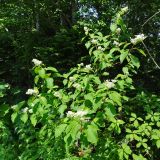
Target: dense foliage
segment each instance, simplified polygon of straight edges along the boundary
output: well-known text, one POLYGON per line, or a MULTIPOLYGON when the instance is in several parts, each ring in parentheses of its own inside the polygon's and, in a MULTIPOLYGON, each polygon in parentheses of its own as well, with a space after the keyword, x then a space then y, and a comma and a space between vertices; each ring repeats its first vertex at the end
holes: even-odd
POLYGON ((160 97, 158 92, 160 88, 159 77, 159 52, 158 48, 159 42, 159 19, 157 15, 160 13, 157 0, 152 1, 140 2, 136 0, 130 1, 101 1, 97 0, 63 1, 40 0, 28 1, 23 0, 17 1, 12 0, 6 1, 1 1, 0 22, 0 59, 1 63, 0 82, 0 159, 5 160, 12 160, 16 159, 25 160, 38 160, 82 159, 131 160, 158 160, 160 149, 160 97))

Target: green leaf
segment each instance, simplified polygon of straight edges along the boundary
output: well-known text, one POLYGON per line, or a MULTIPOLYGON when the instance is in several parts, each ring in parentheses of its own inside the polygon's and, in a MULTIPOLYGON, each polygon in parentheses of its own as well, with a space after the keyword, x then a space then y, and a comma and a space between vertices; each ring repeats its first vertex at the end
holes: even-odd
POLYGON ((134 49, 141 53, 142 55, 146 56, 146 55, 142 49, 134 48, 132 49, 134 49))
POLYGON ((48 88, 50 89, 53 88, 53 78, 46 78, 47 89, 48 88))
POLYGON ((15 122, 15 120, 18 114, 19 113, 15 112, 11 115, 11 118, 12 122, 15 122))
POLYGON ((123 160, 123 156, 124 154, 123 149, 118 149, 118 152, 119 160, 123 160))
POLYGON ((122 105, 121 102, 121 96, 118 92, 112 91, 111 93, 110 91, 109 98, 115 102, 120 106, 122 105))
POLYGON ((67 105, 63 104, 62 104, 59 109, 58 108, 59 113, 63 114, 66 109, 67 109, 67 105))
POLYGON ((120 58, 120 62, 123 63, 123 62, 127 56, 128 55, 128 51, 122 50, 121 53, 120 58))
POLYGON ((47 99, 46 98, 41 96, 39 99, 40 99, 40 103, 44 105, 45 106, 47 106, 47 99))
POLYGON ((72 137, 73 140, 75 140, 77 135, 78 131, 80 131, 81 125, 80 126, 79 122, 75 121, 74 126, 70 131, 70 133, 72 137))
POLYGON ((105 112, 107 116, 109 119, 114 117, 116 113, 115 107, 112 103, 108 103, 106 107, 105 106, 105 111, 107 112, 105 112))
POLYGON ((35 128, 36 123, 37 125, 37 120, 35 115, 33 113, 30 118, 31 122, 31 123, 35 128))
POLYGON ((120 51, 119 48, 112 48, 109 53, 110 54, 111 54, 117 51, 120 51))
POLYGON ((97 130, 98 130, 96 126, 94 125, 88 125, 88 127, 86 131, 87 140, 93 144, 97 144, 98 138, 97 130))
POLYGON ((25 123, 27 122, 28 118, 28 114, 26 113, 24 113, 22 114, 20 119, 25 123))
POLYGON ((48 71, 52 71, 58 73, 58 70, 56 68, 52 67, 47 67, 46 70, 48 71))
POLYGON ((117 28, 117 24, 113 23, 110 25, 110 30, 113 32, 115 32, 117 28))
POLYGON ((43 68, 41 68, 38 73, 39 73, 39 75, 41 78, 45 78, 45 69, 43 68))
POLYGON ((147 143, 142 143, 143 147, 146 148, 148 147, 147 143))
POLYGON ((132 64, 138 68, 140 67, 140 63, 138 58, 132 55, 131 56, 130 55, 132 64))
POLYGON ((134 126, 137 127, 139 126, 139 124, 137 120, 134 121, 134 126))
POLYGON ((139 141, 139 143, 137 143, 136 147, 138 148, 142 145, 139 141))
POLYGON ((133 152, 131 150, 130 147, 126 144, 122 144, 122 147, 125 153, 129 155, 133 152))
POLYGON ((132 154, 134 160, 148 160, 145 158, 140 154, 141 155, 132 154))
POLYGON ((88 50, 91 45, 91 42, 89 40, 85 45, 88 50))
POLYGON ((156 143, 158 149, 159 147, 160 149, 160 141, 159 139, 156 143))
POLYGON ((57 126, 55 130, 55 138, 59 137, 65 130, 65 129, 67 125, 68 124, 62 124, 58 126, 57 126))

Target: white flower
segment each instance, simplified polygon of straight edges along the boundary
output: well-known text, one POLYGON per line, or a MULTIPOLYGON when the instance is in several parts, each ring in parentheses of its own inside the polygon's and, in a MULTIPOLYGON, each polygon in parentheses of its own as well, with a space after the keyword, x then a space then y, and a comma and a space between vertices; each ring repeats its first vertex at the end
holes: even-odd
POLYGON ((104 51, 105 49, 100 46, 98 46, 98 50, 104 51))
POLYGON ((28 111, 28 107, 24 107, 26 108, 22 109, 22 112, 26 113, 28 111))
POLYGON ((61 100, 62 96, 59 92, 55 92, 54 95, 56 97, 60 98, 61 100))
POLYGON ((88 114, 88 112, 86 111, 80 110, 76 112, 75 115, 77 117, 82 117, 88 114))
POLYGON ((85 26, 84 29, 86 36, 89 32, 89 28, 85 26))
POLYGON ((116 83, 117 81, 118 80, 113 80, 115 79, 111 80, 111 82, 116 83))
POLYGON ((17 105, 14 105, 11 107, 14 111, 18 106, 17 105))
POLYGON ((97 42, 97 40, 96 39, 92 39, 91 42, 92 44, 96 44, 97 42))
POLYGON ((73 82, 77 80, 73 77, 69 77, 69 79, 72 83, 73 82))
POLYGON ((74 117, 78 117, 81 118, 88 114, 88 112, 86 111, 80 110, 76 112, 68 111, 67 113, 67 117, 72 117, 70 118, 74 117))
POLYGON ((114 40, 113 45, 114 45, 118 47, 119 46, 119 42, 115 41, 114 40))
POLYGON ((67 117, 74 117, 75 115, 75 113, 71 111, 68 111, 67 113, 67 117))
POLYGON ((85 26, 84 29, 84 31, 88 31, 89 30, 88 27, 85 26))
POLYGON ((128 7, 125 7, 120 10, 124 13, 126 13, 128 11, 128 7))
POLYGON ((28 95, 33 95, 38 93, 39 92, 33 89, 28 89, 26 93, 28 95))
POLYGON ((42 61, 36 60, 38 59, 33 59, 32 61, 36 67, 37 66, 38 66, 42 64, 42 61))
POLYGON ((84 63, 82 63, 78 64, 79 67, 83 67, 84 65, 84 63))
POLYGON ((28 111, 29 113, 33 113, 33 109, 29 109, 28 111))
POLYGON ((84 67, 88 70, 92 70, 91 65, 91 64, 87 65, 84 67))
POLYGON ((73 87, 77 89, 81 89, 81 85, 77 83, 75 83, 74 82, 73 87))
POLYGON ((84 63, 80 63, 80 66, 84 66, 84 63))
POLYGON ((110 80, 112 81, 106 80, 105 82, 105 86, 106 85, 108 89, 110 89, 114 87, 115 87, 116 80, 110 80))
POLYGON ((136 44, 143 41, 143 40, 147 37, 143 35, 145 34, 138 34, 140 35, 135 35, 135 38, 131 38, 131 43, 135 45, 136 44))
POLYGON ((117 28, 116 31, 117 34, 120 34, 121 30, 121 28, 117 28))

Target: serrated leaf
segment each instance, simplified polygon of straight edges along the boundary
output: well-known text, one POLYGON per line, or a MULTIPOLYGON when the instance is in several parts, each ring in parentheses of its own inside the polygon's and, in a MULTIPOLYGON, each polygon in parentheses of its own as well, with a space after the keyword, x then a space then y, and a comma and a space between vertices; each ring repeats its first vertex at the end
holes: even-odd
POLYGON ((67 125, 68 124, 62 124, 58 126, 57 126, 55 130, 55 138, 59 137, 65 130, 67 125))
POLYGON ((59 113, 63 114, 65 110, 66 108, 67 110, 67 105, 63 104, 62 104, 59 109, 58 108, 59 113))
POLYGON ((97 144, 98 139, 97 128, 96 126, 92 125, 88 125, 88 127, 86 131, 87 140, 93 144, 97 144))

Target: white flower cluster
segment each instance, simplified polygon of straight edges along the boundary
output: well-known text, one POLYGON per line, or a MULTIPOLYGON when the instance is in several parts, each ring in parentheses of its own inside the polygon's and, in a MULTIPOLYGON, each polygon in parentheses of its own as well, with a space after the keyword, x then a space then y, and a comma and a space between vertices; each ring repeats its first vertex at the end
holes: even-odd
POLYGON ((89 28, 85 26, 84 29, 86 36, 89 32, 89 28))
POLYGON ((81 88, 82 88, 80 84, 76 83, 75 84, 74 82, 73 87, 79 90, 81 90, 81 88))
POLYGON ((18 106, 17 105, 14 105, 11 107, 14 111, 18 106))
POLYGON ((113 45, 114 45, 118 47, 119 46, 119 42, 115 41, 114 40, 113 45))
POLYGON ((100 46, 98 46, 98 50, 101 50, 102 52, 105 51, 105 48, 103 48, 100 46))
POLYGON ((54 93, 54 96, 60 98, 61 100, 62 96, 58 91, 54 93))
POLYGON ((80 63, 79 66, 82 66, 80 67, 84 66, 84 63, 80 63))
POLYGON ((92 44, 96 44, 98 41, 96 39, 92 39, 91 42, 92 44))
POLYGON ((147 37, 143 35, 145 34, 138 34, 140 35, 135 35, 135 38, 131 38, 131 43, 135 45, 136 44, 143 41, 143 40, 147 37))
POLYGON ((92 70, 91 64, 89 64, 85 66, 85 69, 90 70, 92 70))
POLYGON ((22 109, 22 112, 25 113, 28 111, 28 107, 26 107, 22 109))
POLYGON ((22 109, 23 114, 24 113, 29 112, 29 113, 33 113, 33 109, 28 109, 30 108, 26 107, 22 109))
POLYGON ((121 12, 124 14, 128 12, 128 7, 125 7, 121 9, 121 12))
POLYGON ((42 61, 36 60, 38 59, 33 59, 32 61, 36 67, 37 66, 38 66, 42 64, 42 61))
POLYGON ((115 87, 115 83, 118 81, 114 80, 109 80, 111 81, 107 80, 105 81, 105 85, 106 85, 108 89, 114 88, 115 87))
POLYGON ((116 31, 117 34, 120 34, 121 32, 121 28, 117 28, 116 31))
POLYGON ((34 95, 38 94, 38 91, 34 89, 28 89, 26 93, 28 95, 34 95))
POLYGON ((71 82, 75 82, 76 81, 75 77, 69 77, 69 79, 71 82))
POLYGON ((76 112, 68 111, 67 113, 67 117, 73 118, 74 117, 80 117, 81 118, 87 115, 88 113, 89 112, 82 110, 80 110, 76 112))

